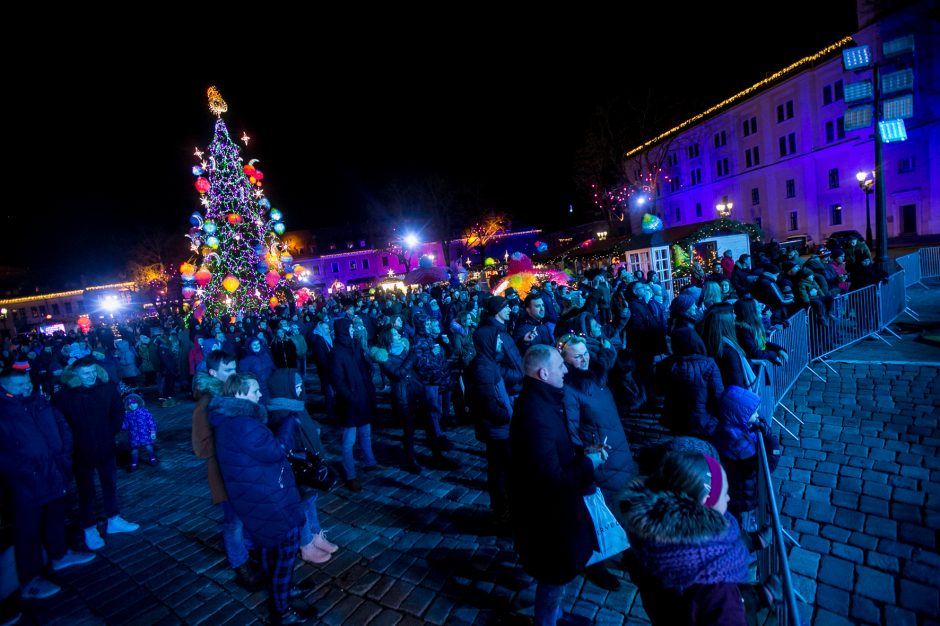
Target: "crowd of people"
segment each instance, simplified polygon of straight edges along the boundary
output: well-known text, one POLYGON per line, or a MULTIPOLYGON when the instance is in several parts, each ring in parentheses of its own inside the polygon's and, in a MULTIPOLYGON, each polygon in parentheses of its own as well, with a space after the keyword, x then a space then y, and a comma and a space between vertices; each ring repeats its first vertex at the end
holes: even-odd
POLYGON ((186 395, 196 399, 192 422, 193 451, 207 462, 208 493, 221 510, 223 545, 237 585, 270 590, 276 623, 300 623, 312 614, 291 609, 291 574, 296 558, 323 564, 339 548, 325 537, 316 515, 317 492, 296 483, 287 454, 298 447, 340 457, 343 487, 355 493, 369 488, 361 473, 381 472, 391 463, 410 473, 460 470, 447 430, 470 424, 484 449, 494 528, 512 536, 523 567, 537 582, 535 623, 557 624, 566 584, 582 573, 603 589, 616 590, 620 584, 610 567, 628 569, 655 624, 671 624, 721 613, 723 623, 746 623, 739 587, 748 582, 748 550, 764 546, 755 522, 758 437, 779 454, 757 396, 764 369, 786 361, 788 354, 768 340, 772 328, 802 306, 827 306, 825 298, 867 279, 865 249, 854 248, 850 275, 838 270, 846 252, 824 252, 805 261, 761 258, 756 270, 747 255, 699 276, 677 296, 668 300, 657 275, 606 267, 567 285, 547 281, 521 297, 512 288, 493 296, 486 285, 441 284, 402 292, 354 292, 317 297, 298 307, 218 321, 178 317, 134 320, 116 327, 4 343, 0 412, 2 475, 11 498, 18 571, 24 598, 46 598, 58 589, 42 575, 47 564, 54 571, 89 561, 104 544, 94 518, 95 472, 101 484, 108 533, 138 530, 118 514, 115 436, 125 431, 134 471, 141 451, 156 465, 157 426, 140 390, 155 388, 154 400, 169 408, 186 395), (633 546, 624 558, 607 558, 584 568, 598 541, 583 498, 596 492, 622 521, 633 546), (679 443, 642 472, 631 452, 630 416, 657 415, 679 443), (307 363, 315 368, 324 400, 323 418, 339 426, 338 441, 323 443, 306 401, 307 363), (79 494, 79 520, 89 553, 65 550, 65 495, 74 474, 79 494), (372 448, 372 428, 402 429, 399 458, 377 458, 372 448), (418 427, 430 455, 416 453, 418 427), (378 408, 387 393, 390 414, 378 408), (804 274, 817 286, 801 287, 804 274))

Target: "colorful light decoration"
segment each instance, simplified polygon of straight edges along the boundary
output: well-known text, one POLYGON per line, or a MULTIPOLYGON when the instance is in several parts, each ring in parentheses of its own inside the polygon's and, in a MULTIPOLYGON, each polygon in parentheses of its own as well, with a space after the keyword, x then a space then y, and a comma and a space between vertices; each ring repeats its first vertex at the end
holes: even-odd
POLYGON ((227 275, 222 282, 223 287, 227 292, 231 294, 237 290, 240 284, 240 280, 236 277, 232 275, 227 275))
POLYGON ((285 225, 281 222, 276 222, 273 227, 273 231, 278 235, 282 235, 285 231, 286 229, 285 225))
POLYGON ((201 193, 207 193, 210 188, 210 184, 208 180, 202 177, 198 177, 196 181, 195 186, 197 190, 201 193))
POLYGON ((209 110, 219 118, 228 110, 227 104, 221 96, 220 91, 214 86, 210 86, 207 91, 207 95, 209 100, 209 110))
POLYGON ((280 274, 273 270, 266 273, 264 278, 266 283, 269 288, 273 289, 280 281, 280 274))
POLYGON ((206 243, 212 250, 218 249, 219 245, 219 239, 214 236, 210 236, 206 238, 206 243))
POLYGON ((185 262, 179 266, 179 271, 182 276, 191 275, 195 273, 196 269, 193 265, 187 262, 185 262))
POLYGON ((282 212, 275 208, 270 210, 270 217, 272 221, 277 222, 281 221, 282 217, 282 212))
POLYGON ((195 273, 195 281, 200 287, 204 287, 208 285, 212 278, 212 274, 207 268, 203 267, 195 273))
POLYGON ((198 166, 193 166, 192 171, 193 175, 198 176, 202 176, 205 172, 204 168, 201 168, 203 167, 196 165, 198 166))
POLYGON ((184 299, 188 300, 193 298, 196 293, 196 289, 191 286, 183 286, 181 291, 184 299))
POLYGON ((226 221, 230 224, 234 225, 242 223, 242 218, 239 214, 235 213, 231 213, 226 216, 226 221))

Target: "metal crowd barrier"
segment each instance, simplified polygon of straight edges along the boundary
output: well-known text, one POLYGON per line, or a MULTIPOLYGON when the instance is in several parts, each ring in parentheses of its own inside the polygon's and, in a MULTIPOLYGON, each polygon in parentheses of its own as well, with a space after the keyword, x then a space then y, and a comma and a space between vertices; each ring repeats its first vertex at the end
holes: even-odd
POLYGON ((891 275, 879 287, 879 296, 880 312, 879 323, 882 329, 899 338, 888 326, 902 314, 907 312, 916 318, 916 314, 910 311, 906 303, 906 288, 908 284, 906 277, 906 271, 902 269, 901 271, 891 275))
MULTIPOLYGON (((796 313, 788 319, 788 326, 774 331, 770 336, 768 340, 778 345, 788 353, 788 359, 784 364, 771 367, 770 372, 772 383, 771 390, 774 410, 778 405, 789 415, 794 418, 802 424, 803 422, 797 414, 782 403, 783 399, 809 364, 809 323, 807 309, 796 313)), ((769 418, 773 413, 766 414, 769 418)), ((780 422, 781 427, 786 427, 780 422)))
POLYGON ((880 310, 879 301, 879 285, 873 285, 835 297, 827 314, 819 315, 814 308, 809 309, 809 363, 821 361, 825 364, 824 358, 830 354, 870 336, 874 336, 888 343, 878 334, 882 327, 879 323, 880 310))
POLYGON ((934 246, 920 249, 918 253, 920 261, 920 277, 925 278, 940 277, 940 246, 934 246))
POLYGON ((920 251, 911 254, 896 258, 895 260, 905 273, 905 281, 904 286, 909 287, 918 284, 926 288, 921 281, 921 256, 920 251))

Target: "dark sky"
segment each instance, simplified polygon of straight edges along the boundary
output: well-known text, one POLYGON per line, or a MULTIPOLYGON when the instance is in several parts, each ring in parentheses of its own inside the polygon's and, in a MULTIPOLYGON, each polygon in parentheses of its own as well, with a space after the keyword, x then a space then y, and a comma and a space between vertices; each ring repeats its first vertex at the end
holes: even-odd
POLYGON ((253 137, 242 157, 261 159, 267 197, 284 212, 288 229, 359 221, 367 205, 394 182, 408 183, 433 174, 476 187, 485 204, 510 212, 518 221, 545 226, 544 216, 562 216, 569 203, 586 212, 590 204, 572 185, 574 151, 597 104, 614 97, 656 103, 689 116, 855 30, 854 1, 797 1, 777 6, 770 18, 758 18, 755 3, 711 3, 708 8, 686 9, 669 2, 645 15, 536 16, 530 18, 422 16, 447 22, 447 28, 346 26, 321 23, 304 37, 268 30, 263 44, 216 46, 178 34, 164 38, 106 37, 56 40, 55 60, 12 69, 6 84, 19 94, 6 121, 9 202, 0 214, 4 235, 0 265, 94 272, 122 268, 134 237, 148 230, 186 232, 189 213, 200 207, 190 171, 194 146, 207 147, 214 121, 206 106, 205 89, 215 83, 230 106, 225 118, 233 135, 253 137))

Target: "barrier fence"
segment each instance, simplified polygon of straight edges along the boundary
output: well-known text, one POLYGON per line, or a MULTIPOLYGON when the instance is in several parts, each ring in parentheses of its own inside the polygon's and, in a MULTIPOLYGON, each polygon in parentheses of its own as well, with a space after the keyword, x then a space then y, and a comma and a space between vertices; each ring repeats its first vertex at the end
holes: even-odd
POLYGON ((934 247, 922 248, 916 253, 919 257, 920 261, 920 274, 921 278, 930 278, 940 276, 940 246, 932 246, 934 247))
POLYGON ((921 280, 921 256, 919 252, 896 258, 895 260, 905 273, 905 287, 910 287, 916 284, 924 286, 921 280))
POLYGON ((907 310, 906 297, 906 288, 908 284, 905 269, 891 275, 879 287, 880 314, 879 323, 881 328, 893 334, 888 325, 895 321, 899 316, 907 310))
POLYGON ((821 359, 834 352, 871 336, 881 337, 877 332, 883 328, 880 324, 879 285, 873 285, 832 298, 831 306, 825 310, 809 309, 809 359, 811 363, 821 359))

